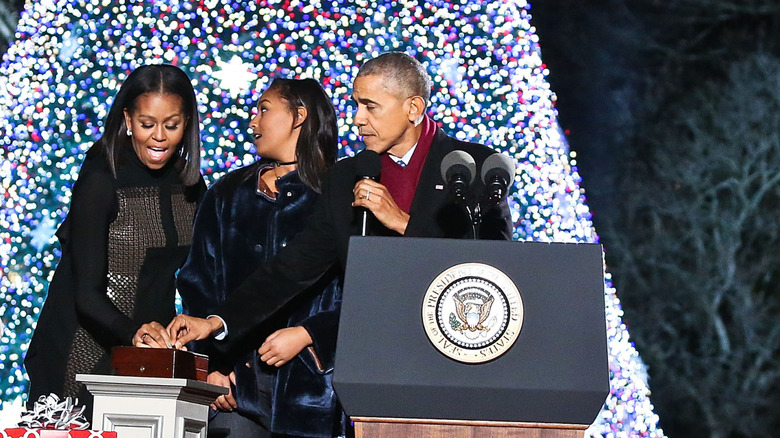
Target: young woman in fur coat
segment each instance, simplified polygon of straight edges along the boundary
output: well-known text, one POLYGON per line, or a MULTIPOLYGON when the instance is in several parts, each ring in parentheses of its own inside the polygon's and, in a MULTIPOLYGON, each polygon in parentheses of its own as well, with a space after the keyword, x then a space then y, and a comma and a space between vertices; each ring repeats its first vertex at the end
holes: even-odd
MULTIPOLYGON (((227 174, 209 189, 197 214, 192 247, 187 261, 179 275, 177 284, 187 314, 206 317, 258 266, 270 260, 302 228, 316 201, 323 176, 337 156, 337 131, 335 111, 326 93, 316 80, 275 79, 261 97, 250 126, 259 161, 227 174)), ((209 436, 249 437, 276 436, 327 437, 344 435, 345 420, 331 385, 341 292, 336 274, 326 276, 257 331, 248 336, 228 356, 211 354, 209 382, 230 388, 230 393, 217 399, 212 405, 214 415, 209 424, 209 436)), ((196 345, 196 350, 209 353, 210 346, 196 345)))

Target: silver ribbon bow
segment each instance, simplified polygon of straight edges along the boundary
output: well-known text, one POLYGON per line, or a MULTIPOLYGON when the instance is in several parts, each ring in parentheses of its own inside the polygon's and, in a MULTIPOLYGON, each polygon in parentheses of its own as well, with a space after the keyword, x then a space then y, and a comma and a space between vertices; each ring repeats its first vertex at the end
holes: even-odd
POLYGON ((83 415, 86 406, 77 407, 78 399, 72 400, 69 396, 62 400, 55 394, 41 395, 34 405, 32 410, 22 413, 19 427, 65 430, 84 430, 89 428, 89 423, 83 415))

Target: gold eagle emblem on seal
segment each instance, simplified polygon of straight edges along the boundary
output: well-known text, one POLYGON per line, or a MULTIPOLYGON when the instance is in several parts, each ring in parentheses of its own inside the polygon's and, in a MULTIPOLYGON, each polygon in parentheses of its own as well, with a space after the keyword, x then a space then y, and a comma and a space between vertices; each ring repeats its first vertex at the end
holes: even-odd
POLYGON ((467 363, 481 363, 495 359, 505 353, 516 341, 522 327, 524 312, 522 298, 518 289, 512 280, 500 270, 487 264, 477 263, 466 263, 454 266, 439 274, 430 284, 424 298, 422 311, 423 323, 426 334, 433 345, 439 352, 454 360, 467 363))

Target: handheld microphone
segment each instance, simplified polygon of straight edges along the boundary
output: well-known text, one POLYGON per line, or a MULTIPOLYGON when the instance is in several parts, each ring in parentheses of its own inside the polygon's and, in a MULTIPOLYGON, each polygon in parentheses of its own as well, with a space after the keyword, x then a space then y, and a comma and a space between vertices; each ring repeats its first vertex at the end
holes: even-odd
POLYGON ((472 156, 466 152, 461 150, 454 150, 446 155, 442 160, 440 169, 442 177, 454 195, 457 201, 465 204, 467 200, 468 187, 474 179, 476 172, 476 163, 472 156))
POLYGON ((494 153, 485 160, 482 167, 481 177, 485 185, 485 195, 489 203, 496 204, 506 197, 509 186, 514 179, 516 170, 514 161, 508 156, 498 153, 494 153))
MULTIPOLYGON (((379 154, 371 150, 366 149, 355 156, 355 165, 357 180, 368 179, 379 181, 381 172, 381 158, 379 154)), ((366 237, 370 213, 368 209, 362 207, 361 235, 366 237)))

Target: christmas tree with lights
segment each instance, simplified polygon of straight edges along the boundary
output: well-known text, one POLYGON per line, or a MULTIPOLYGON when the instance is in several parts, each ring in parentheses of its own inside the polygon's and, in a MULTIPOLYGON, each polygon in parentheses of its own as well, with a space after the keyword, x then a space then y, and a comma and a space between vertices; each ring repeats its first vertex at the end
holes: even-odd
MULTIPOLYGON (((441 127, 459 138, 487 144, 514 157, 520 167, 509 197, 516 240, 571 242, 597 242, 577 172, 575 154, 570 151, 556 121, 555 96, 550 89, 534 28, 530 24, 530 5, 523 0, 486 2, 476 1, 325 2, 273 1, 245 2, 222 0, 130 2, 89 2, 44 0, 26 3, 15 40, 0 64, 0 130, 3 139, 0 167, 2 194, 0 209, 0 313, 0 397, 4 402, 24 398, 26 380, 22 361, 60 253, 53 234, 67 212, 71 188, 84 154, 101 132, 101 125, 119 85, 134 67, 149 63, 169 63, 181 67, 192 79, 198 98, 204 145, 203 172, 210 183, 229 170, 256 160, 247 132, 249 116, 255 99, 273 77, 310 77, 320 81, 332 97, 338 113, 342 155, 352 155, 359 146, 358 134, 351 128, 354 109, 350 99, 350 83, 362 62, 388 50, 408 52, 426 65, 434 80, 431 113, 441 127)), ((607 275, 605 291, 611 390, 602 412, 587 433, 592 436, 663 436, 650 403, 646 372, 621 320, 621 307, 607 275)))

